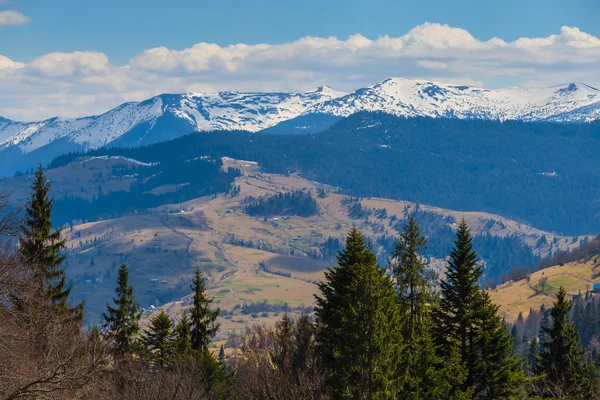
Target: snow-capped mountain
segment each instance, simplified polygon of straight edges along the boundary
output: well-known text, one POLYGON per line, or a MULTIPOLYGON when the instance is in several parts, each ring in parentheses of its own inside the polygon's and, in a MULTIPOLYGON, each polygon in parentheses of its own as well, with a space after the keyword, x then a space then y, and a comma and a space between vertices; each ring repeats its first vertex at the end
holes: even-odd
POLYGON ((348 95, 326 86, 301 93, 250 93, 238 92, 163 94, 141 102, 126 103, 100 115, 75 119, 53 118, 38 122, 15 122, 0 117, 0 175, 39 161, 46 162, 58 155, 69 151, 92 149, 104 146, 139 146, 169 140, 194 131, 231 130, 263 131, 273 133, 307 133, 324 129, 340 118, 361 111, 379 111, 406 117, 418 116, 507 120, 573 122, 600 119, 600 90, 581 83, 573 83, 542 88, 509 88, 493 90, 462 85, 443 84, 425 80, 390 78, 373 86, 356 90, 348 95))
POLYGON ((397 78, 390 78, 378 84, 314 106, 310 111, 340 116, 344 117, 359 111, 381 111, 400 116, 412 117, 418 116, 503 120, 548 121, 564 122, 577 121, 588 121, 600 118, 600 90, 581 83, 574 83, 542 88, 510 88, 493 90, 461 85, 451 85, 422 80, 412 80, 397 78))
POLYGON ((64 139, 85 149, 97 148, 114 142, 118 139, 125 144, 147 144, 196 131, 219 130, 246 130, 255 132, 296 117, 317 104, 346 94, 325 86, 302 93, 247 93, 235 92, 171 94, 165 94, 137 103, 126 103, 101 115, 74 119, 52 118, 44 121, 27 123, 0 119, 0 149, 15 146, 27 153, 60 139, 64 139))

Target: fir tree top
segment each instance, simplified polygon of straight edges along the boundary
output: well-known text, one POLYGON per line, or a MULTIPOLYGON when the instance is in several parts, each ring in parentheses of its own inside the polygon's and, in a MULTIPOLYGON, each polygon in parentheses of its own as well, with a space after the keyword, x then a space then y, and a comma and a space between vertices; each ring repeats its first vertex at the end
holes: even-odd
POLYGON ((133 352, 134 343, 137 335, 140 329, 139 322, 141 315, 139 311, 140 306, 135 300, 133 294, 133 288, 129 283, 129 273, 126 264, 122 264, 118 271, 117 286, 115 290, 117 296, 113 301, 116 307, 112 307, 107 304, 107 313, 103 314, 104 319, 109 338, 113 340, 115 348, 119 354, 127 354, 133 352))
POLYGON ((217 332, 220 326, 216 321, 221 309, 217 308, 214 312, 210 310, 209 306, 213 302, 213 298, 207 297, 205 283, 201 271, 197 267, 192 283, 191 288, 193 292, 193 306, 190 312, 192 333, 191 333, 192 349, 199 351, 207 351, 211 339, 217 332))
MULTIPOLYGON (((56 304, 62 309, 68 309, 67 301, 71 291, 71 285, 67 285, 67 278, 65 270, 60 268, 66 257, 66 238, 62 238, 62 229, 53 230, 51 218, 53 207, 53 200, 49 194, 51 186, 50 181, 46 179, 43 168, 40 164, 35 172, 30 197, 25 206, 25 216, 22 228, 22 235, 19 241, 19 249, 24 261, 34 267, 36 281, 41 290, 56 304)), ((73 309, 74 313, 82 318, 82 305, 73 309)))

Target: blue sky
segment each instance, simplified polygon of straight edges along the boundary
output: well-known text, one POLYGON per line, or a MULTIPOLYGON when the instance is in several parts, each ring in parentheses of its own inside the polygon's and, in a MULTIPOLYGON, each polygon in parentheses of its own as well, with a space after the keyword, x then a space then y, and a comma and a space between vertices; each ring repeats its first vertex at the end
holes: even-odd
POLYGON ((562 25, 575 26, 595 36, 600 36, 600 2, 596 0, 489 0, 463 0, 459 1, 437 0, 404 1, 392 0, 226 0, 214 1, 180 0, 169 1, 161 0, 5 0, 4 9, 16 9, 31 19, 31 23, 20 26, 6 28, 0 31, 0 53, 12 59, 24 62, 48 52, 97 51, 105 53, 117 64, 125 64, 132 55, 153 47, 185 48, 202 41, 226 45, 242 42, 247 44, 288 42, 305 36, 336 36, 342 38, 358 33, 372 39, 382 35, 399 36, 423 22, 436 22, 464 28, 479 39, 484 40, 497 36, 509 42, 523 36, 534 37, 556 33, 562 25))
POLYGON ((306 0, 302 1, 274 0, 165 1, 151 0, 0 0, 0 116, 18 120, 35 120, 54 116, 75 117, 100 113, 127 101, 139 101, 161 93, 208 92, 223 90, 260 91, 303 91, 324 84, 349 92, 391 77, 424 79, 490 87, 517 86, 544 86, 578 81, 600 87, 600 0, 463 0, 459 1, 423 0, 412 1, 370 0, 306 0))

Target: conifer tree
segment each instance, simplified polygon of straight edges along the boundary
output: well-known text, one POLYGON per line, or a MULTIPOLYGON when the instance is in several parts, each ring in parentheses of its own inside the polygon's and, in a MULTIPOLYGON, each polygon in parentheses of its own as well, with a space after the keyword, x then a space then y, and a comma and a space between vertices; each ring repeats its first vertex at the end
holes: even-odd
POLYGON ((175 353, 179 356, 183 356, 187 354, 191 351, 191 323, 187 313, 184 313, 179 321, 176 325, 174 329, 174 336, 175 336, 173 345, 175 353))
POLYGON ((475 328, 476 332, 475 348, 477 360, 475 367, 475 399, 519 399, 525 397, 525 377, 521 359, 514 351, 513 340, 497 311, 499 307, 491 302, 488 292, 480 292, 481 299, 480 308, 476 308, 474 312, 477 317, 475 328))
POLYGON ((394 398, 401 385, 400 362, 403 358, 404 349, 401 332, 402 322, 399 306, 392 280, 386 275, 386 271, 378 265, 373 251, 354 226, 347 237, 345 249, 338 255, 338 267, 325 271, 325 281, 319 284, 321 294, 316 297, 317 305, 315 309, 318 324, 317 341, 324 365, 328 371, 327 380, 333 399, 375 399, 394 398))
POLYGON ((151 353, 153 358, 158 362, 161 367, 167 366, 171 361, 174 355, 172 324, 170 317, 162 309, 158 314, 150 319, 150 327, 146 332, 143 340, 147 350, 151 353))
POLYGON ((453 345, 456 345, 462 361, 469 371, 466 386, 474 386, 475 368, 477 361, 477 355, 474 347, 476 340, 476 320, 473 312, 480 304, 480 296, 481 290, 478 281, 482 273, 482 267, 478 264, 476 255, 473 250, 472 239, 466 221, 463 219, 459 227, 454 247, 451 252, 446 272, 445 279, 440 282, 441 296, 438 306, 435 311, 436 327, 436 338, 440 346, 441 353, 447 357, 453 345))
POLYGON ((427 308, 432 300, 433 277, 429 269, 428 263, 423 259, 421 254, 426 250, 426 238, 421 235, 420 229, 414 217, 410 216, 403 230, 398 241, 394 243, 394 249, 392 255, 392 261, 390 265, 394 277, 400 303, 406 317, 404 337, 411 342, 417 335, 421 335, 429 312, 427 308))
POLYGON ((537 337, 535 337, 530 342, 527 356, 525 360, 525 364, 524 369, 528 376, 534 376, 537 366, 537 361, 539 354, 540 349, 537 337))
POLYGON ((221 345, 220 348, 219 352, 218 359, 222 366, 226 367, 225 358, 225 353, 223 345, 221 345))
POLYGON ((556 300, 549 311, 551 319, 551 325, 541 328, 547 340, 541 343, 541 350, 538 358, 537 369, 538 374, 543 375, 543 384, 540 388, 540 395, 550 397, 577 400, 592 399, 594 394, 591 366, 584 357, 585 351, 579 344, 579 335, 574 326, 569 320, 568 314, 571 306, 566 298, 566 291, 562 286, 558 291, 556 300))
POLYGON ((404 322, 402 331, 405 344, 411 350, 407 353, 405 382, 399 394, 402 398, 409 399, 451 399, 466 398, 467 393, 460 390, 460 386, 466 375, 466 371, 457 359, 444 361, 436 353, 436 346, 432 337, 432 324, 431 307, 435 301, 434 290, 434 276, 422 254, 426 249, 426 239, 421 233, 415 218, 411 216, 400 235, 400 239, 395 243, 390 266, 392 272, 404 322))
POLYGON ((191 322, 191 343, 192 349, 197 351, 208 352, 208 346, 212 337, 216 334, 220 326, 216 321, 221 309, 212 311, 208 308, 214 299, 207 297, 206 292, 205 283, 199 268, 197 268, 193 280, 191 287, 193 291, 193 306, 190 312, 191 322))
POLYGON ((51 218, 53 207, 53 200, 49 193, 52 184, 45 176, 42 166, 40 164, 35 172, 29 200, 25 203, 25 216, 22 228, 22 235, 19 241, 19 248, 23 260, 34 267, 36 284, 45 295, 62 310, 70 309, 77 318, 83 318, 83 304, 71 309, 67 303, 72 286, 67 284, 66 270, 60 268, 66 257, 66 239, 62 235, 62 229, 53 230, 51 218))
POLYGON ((139 311, 139 305, 134 299, 133 292, 133 288, 129 283, 129 274, 126 264, 122 264, 118 271, 117 287, 115 291, 117 298, 113 299, 114 308, 107 304, 107 313, 103 314, 104 323, 109 339, 113 342, 115 350, 119 355, 124 355, 133 353, 136 337, 140 329, 139 322, 141 315, 139 311))
POLYGON ((511 337, 497 312, 497 308, 486 293, 482 290, 478 283, 482 273, 482 268, 473 249, 472 239, 467 225, 463 218, 459 227, 455 244, 450 256, 445 279, 441 283, 441 298, 435 310, 436 339, 440 347, 441 354, 447 359, 454 345, 458 350, 461 361, 467 369, 467 376, 463 389, 473 388, 475 398, 490 399, 512 398, 522 394, 524 378, 521 362, 517 355, 513 355, 513 345, 511 337))

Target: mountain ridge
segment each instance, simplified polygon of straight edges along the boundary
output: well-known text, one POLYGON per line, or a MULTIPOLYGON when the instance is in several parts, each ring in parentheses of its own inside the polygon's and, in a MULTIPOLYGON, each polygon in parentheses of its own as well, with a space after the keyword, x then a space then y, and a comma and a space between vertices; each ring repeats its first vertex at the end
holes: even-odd
POLYGON ((140 102, 124 103, 102 114, 72 119, 54 117, 43 121, 19 122, 0 117, 0 152, 3 156, 0 165, 0 173, 6 175, 40 162, 45 163, 57 156, 68 152, 92 150, 103 147, 136 147, 173 139, 192 132, 245 130, 250 132, 279 133, 313 133, 323 131, 340 119, 361 112, 382 112, 397 116, 463 119, 538 121, 567 123, 592 121, 600 118, 600 90, 583 83, 572 83, 541 88, 522 88, 488 89, 465 85, 454 85, 425 80, 414 80, 402 78, 390 78, 376 84, 347 94, 324 85, 302 93, 274 92, 249 92, 227 91, 212 93, 162 94, 140 102))

